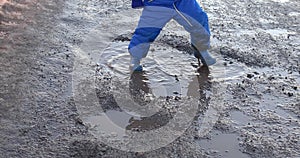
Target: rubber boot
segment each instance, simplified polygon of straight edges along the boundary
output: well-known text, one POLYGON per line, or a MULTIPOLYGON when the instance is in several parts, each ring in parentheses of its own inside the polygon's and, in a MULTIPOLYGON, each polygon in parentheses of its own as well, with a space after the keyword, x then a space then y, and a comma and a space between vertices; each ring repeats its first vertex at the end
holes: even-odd
POLYGON ((140 66, 140 59, 139 59, 135 57, 131 57, 130 66, 130 70, 134 72, 139 72, 143 71, 143 68, 141 64, 140 66))
POLYGON ((192 46, 194 49, 194 56, 198 59, 200 59, 202 64, 208 66, 210 66, 216 63, 216 59, 211 56, 207 50, 205 51, 201 51, 201 52, 197 50, 195 46, 192 45, 192 46))

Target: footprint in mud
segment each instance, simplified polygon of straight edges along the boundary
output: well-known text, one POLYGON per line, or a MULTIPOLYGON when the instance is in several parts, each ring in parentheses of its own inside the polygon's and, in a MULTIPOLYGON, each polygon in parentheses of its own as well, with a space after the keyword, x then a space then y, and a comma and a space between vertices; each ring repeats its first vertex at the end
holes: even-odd
MULTIPOLYGON (((164 126, 171 118, 172 120, 172 112, 162 108, 159 112, 149 117, 143 117, 139 119, 132 119, 131 117, 130 121, 129 119, 130 125, 126 126, 127 131, 128 130, 150 130, 164 126)), ((208 78, 209 72, 208 67, 204 66, 203 66, 197 69, 197 71, 201 74, 196 76, 195 77, 192 81, 188 87, 187 95, 190 96, 196 97, 200 99, 205 100, 205 96, 204 91, 209 89, 209 83, 208 85, 209 76, 208 78)), ((133 73, 130 80, 130 90, 133 98, 135 98, 135 101, 140 103, 140 105, 142 105, 144 100, 145 103, 145 94, 150 93, 150 89, 149 89, 147 81, 150 81, 146 78, 146 74, 144 72, 140 73, 133 73)), ((172 93, 175 95, 171 96, 167 96, 166 101, 170 99, 180 100, 180 94, 178 97, 178 93, 172 93)))

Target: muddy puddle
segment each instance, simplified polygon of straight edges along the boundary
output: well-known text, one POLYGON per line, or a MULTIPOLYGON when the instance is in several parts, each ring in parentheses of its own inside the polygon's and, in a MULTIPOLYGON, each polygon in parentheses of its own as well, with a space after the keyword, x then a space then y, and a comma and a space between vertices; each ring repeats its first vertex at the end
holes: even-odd
MULTIPOLYGON (((268 137, 272 134, 260 128, 273 128, 268 125, 259 128, 261 124, 277 122, 276 126, 284 128, 283 122, 276 120, 282 118, 297 124, 297 115, 284 106, 298 102, 298 98, 288 96, 294 91, 293 95, 300 95, 291 88, 286 92, 278 94, 277 89, 284 86, 287 81, 292 88, 299 84, 299 75, 297 71, 276 67, 270 67, 275 58, 271 57, 265 60, 263 56, 249 47, 249 37, 253 39, 266 38, 277 40, 291 39, 293 44, 298 45, 294 37, 299 35, 293 30, 278 28, 267 28, 273 20, 262 17, 258 20, 265 28, 245 29, 228 29, 222 36, 229 36, 229 41, 239 40, 239 45, 234 45, 230 42, 225 42, 213 37, 211 53, 218 59, 217 64, 209 68, 198 68, 198 62, 191 53, 188 43, 188 35, 173 20, 168 24, 156 41, 152 45, 148 55, 142 62, 145 71, 140 74, 131 74, 128 67, 130 57, 127 51, 128 44, 132 35, 129 30, 134 30, 133 26, 127 23, 125 19, 136 22, 138 12, 132 16, 126 11, 121 15, 115 14, 108 18, 123 24, 124 31, 116 30, 112 31, 97 27, 91 30, 90 35, 86 36, 86 41, 81 46, 84 56, 90 59, 93 64, 99 66, 100 75, 107 74, 112 82, 108 82, 105 84, 113 84, 114 91, 122 91, 122 93, 111 94, 116 99, 108 103, 119 105, 105 110, 98 119, 94 118, 85 122, 93 127, 109 118, 112 124, 101 128, 108 128, 106 134, 121 139, 128 136, 126 132, 131 131, 155 130, 166 125, 173 116, 153 115, 160 110, 154 109, 149 113, 135 109, 131 106, 136 102, 146 107, 153 99, 156 105, 162 105, 170 100, 184 100, 188 97, 196 98, 199 106, 193 127, 198 128, 197 140, 193 140, 201 146, 203 151, 207 151, 208 155, 219 157, 249 157, 258 153, 270 154, 263 149, 257 150, 257 146, 246 140, 261 137, 268 137), (116 133, 110 133, 115 126, 119 127, 116 133), (201 127, 212 126, 209 128, 201 129, 201 127), (120 103, 127 105, 120 107, 120 103), (219 91, 226 92, 221 95, 219 91), (271 78, 276 78, 274 83, 271 78), (121 90, 126 86, 125 91, 121 90), (252 129, 254 133, 249 133, 252 129), (220 95, 212 95, 215 93, 220 95)), ((183 105, 179 101, 175 107, 183 105)), ((174 107, 163 106, 168 110, 174 107)), ((106 27, 107 22, 101 24, 106 27)), ((295 131, 292 127, 288 129, 295 131)), ((102 104, 103 99, 99 99, 102 104)), ((170 110, 165 113, 170 114, 170 110)))
MULTIPOLYGON (((216 92, 216 89, 221 91, 226 89, 226 85, 234 83, 240 80, 241 76, 245 76, 251 70, 241 63, 228 61, 218 54, 212 51, 213 55, 217 57, 218 61, 216 65, 210 68, 204 67, 199 67, 197 59, 187 51, 183 51, 172 47, 166 43, 154 43, 148 57, 142 60, 144 68, 144 72, 131 74, 128 67, 130 57, 127 51, 129 41, 116 40, 109 43, 102 53, 98 64, 100 68, 108 73, 113 74, 114 81, 120 81, 129 87, 127 94, 122 94, 123 97, 128 95, 132 98, 140 97, 140 101, 144 102, 156 98, 163 101, 169 98, 178 99, 184 99, 184 97, 192 97, 200 100, 200 109, 198 112, 206 113, 205 107, 209 107, 208 100, 222 100, 227 98, 227 95, 218 96, 218 98, 213 98, 212 94, 216 92), (221 82, 224 84, 213 84, 216 82, 221 82)), ((94 128, 97 124, 103 128, 106 134, 112 135, 116 138, 126 137, 126 130, 152 130, 163 126, 167 120, 173 118, 160 115, 150 115, 147 117, 140 115, 136 115, 135 110, 123 106, 108 110, 99 117, 94 117, 85 121, 94 128), (111 121, 111 125, 106 123, 111 121)), ((214 108, 212 118, 197 119, 201 121, 196 122, 196 126, 201 128, 201 125, 206 125, 202 121, 209 122, 208 126, 215 123, 218 119, 218 115, 223 109, 221 102, 218 106, 212 105, 214 108)), ((224 144, 231 144, 230 139, 222 139, 225 135, 212 134, 212 140, 198 140, 199 144, 204 141, 211 143, 210 148, 216 148, 214 141, 224 141, 224 144)), ((230 149, 237 148, 230 151, 224 150, 222 154, 229 156, 236 155, 234 156, 244 155, 239 150, 238 144, 234 141, 236 146, 229 147, 230 149)), ((238 120, 243 119, 243 115, 235 115, 238 120)), ((203 133, 200 133, 201 137, 205 137, 209 130, 203 133)), ((121 89, 122 85, 116 85, 118 92, 121 89)), ((123 38, 127 35, 122 35, 123 39, 129 39, 130 37, 123 38)), ((235 138, 236 134, 228 135, 235 138)), ((117 98, 117 105, 120 102, 117 98)), ((177 106, 181 106, 180 102, 177 106)), ((96 46, 89 46, 93 48, 96 46)), ((190 46, 183 46, 187 48, 190 46)), ((205 130, 199 130, 202 132, 205 130)), ((205 150, 209 150, 207 147, 205 150)))
POLYGON ((131 73, 128 68, 130 58, 127 48, 141 10, 130 10, 130 1, 90 0, 54 1, 56 2, 1 0, 0 5, 0 41, 0 73, 0 123, 0 152, 5 157, 229 157, 299 157, 300 124, 299 120, 300 86, 299 51, 300 47, 299 32, 299 4, 296 0, 242 1, 203 1, 209 15, 212 31, 212 47, 210 51, 218 60, 217 64, 209 68, 198 66, 198 61, 193 57, 189 44, 189 35, 173 20, 163 29, 159 37, 152 45, 147 58, 143 59, 144 73, 131 73))
POLYGON ((240 140, 239 136, 235 133, 223 133, 219 131, 214 131, 210 133, 211 138, 207 139, 198 140, 197 142, 198 142, 201 148, 215 157, 231 157, 246 158, 250 158, 250 155, 243 153, 239 144, 240 140))
MULTIPOLYGON (((198 139, 197 142, 206 151, 211 151, 212 154, 218 157, 250 157, 249 153, 243 149, 243 143, 240 142, 244 139, 238 136, 244 128, 248 128, 249 125, 255 126, 264 122, 270 119, 260 115, 271 112, 274 118, 270 118, 276 120, 276 116, 284 118, 288 120, 291 119, 298 120, 297 116, 292 112, 285 110, 282 106, 298 101, 297 98, 292 99, 287 96, 275 93, 268 94, 263 92, 269 89, 275 90, 279 87, 265 86, 265 78, 269 79, 276 75, 283 79, 282 82, 278 80, 279 84, 284 84, 284 78, 279 76, 289 76, 294 84, 299 83, 299 76, 296 72, 290 73, 284 69, 276 68, 269 68, 265 67, 261 68, 252 68, 236 59, 232 59, 228 57, 221 56, 218 48, 212 48, 211 52, 218 60, 217 64, 209 68, 199 68, 198 62, 189 51, 188 45, 181 45, 174 48, 168 39, 165 41, 164 37, 170 36, 170 32, 163 32, 161 36, 158 40, 160 42, 154 42, 147 57, 141 61, 144 67, 144 73, 137 75, 131 75, 128 66, 130 57, 127 51, 127 47, 129 43, 130 34, 118 35, 116 39, 110 42, 101 54, 98 64, 105 67, 114 74, 113 77, 124 82, 132 83, 132 77, 135 76, 136 87, 148 95, 145 100, 153 98, 168 97, 183 98, 188 96, 193 97, 210 102, 215 99, 210 96, 210 94, 216 92, 211 89, 216 89, 225 90, 227 86, 234 84, 239 85, 247 80, 249 82, 262 79, 256 86, 251 86, 246 100, 258 100, 254 109, 258 109, 261 114, 253 113, 253 107, 237 108, 240 110, 233 110, 228 113, 230 122, 229 134, 212 129, 211 132, 201 135, 204 137, 210 135, 211 139, 198 139), (216 82, 222 83, 221 88, 219 84, 213 84, 216 82)), ((122 135, 126 135, 126 130, 132 129, 127 127, 133 119, 134 115, 130 115, 127 110, 121 112, 118 110, 108 115, 115 123, 124 129, 122 135), (119 117, 114 117, 113 114, 121 116, 119 117), (125 118, 120 117, 127 116, 125 118)), ((137 125, 133 125, 137 130, 154 129, 162 126, 166 124, 156 125, 163 120, 160 116, 153 115, 151 119, 142 119, 139 114, 137 125)), ((266 30, 267 34, 271 34, 272 38, 284 38, 291 33, 284 30, 266 30)), ((225 102, 235 102, 236 98, 230 94, 219 96, 225 102)), ((216 110, 219 115, 228 110, 226 106, 217 106, 216 110)), ((184 33, 179 39, 175 38, 175 42, 186 36, 184 33)), ((201 120, 195 125, 201 128, 201 120)), ((131 97, 135 97, 137 94, 132 92, 131 97)), ((245 104, 244 100, 237 105, 245 104)), ((252 32, 244 32, 241 34, 249 34, 252 32)), ((216 40, 215 46, 219 44, 216 40)), ((207 103, 206 107, 211 105, 207 103)))

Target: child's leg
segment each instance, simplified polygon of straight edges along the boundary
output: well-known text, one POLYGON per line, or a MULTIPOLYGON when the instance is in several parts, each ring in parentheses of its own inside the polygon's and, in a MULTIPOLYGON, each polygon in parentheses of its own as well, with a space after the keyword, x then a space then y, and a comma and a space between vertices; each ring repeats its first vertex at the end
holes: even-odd
POLYGON ((139 23, 130 42, 129 47, 129 52, 131 56, 139 60, 147 55, 150 45, 156 38, 159 34, 161 30, 169 20, 173 17, 175 11, 169 8, 154 6, 145 6, 143 10, 142 14, 140 18, 139 23))
POLYGON ((183 0, 176 3, 176 5, 177 15, 173 18, 180 24, 190 33, 191 37, 191 42, 194 48, 196 49, 194 54, 196 58, 201 59, 202 63, 207 66, 212 65, 216 63, 216 59, 210 56, 210 55, 207 50, 209 49, 210 45, 210 33, 208 19, 207 15, 201 8, 198 3, 194 0, 183 0))
POLYGON ((209 49, 210 45, 210 32, 207 14, 206 14, 195 0, 182 0, 178 2, 177 1, 176 6, 178 10, 181 14, 178 14, 173 18, 180 24, 190 33, 191 37, 191 42, 199 51, 203 51, 209 49))

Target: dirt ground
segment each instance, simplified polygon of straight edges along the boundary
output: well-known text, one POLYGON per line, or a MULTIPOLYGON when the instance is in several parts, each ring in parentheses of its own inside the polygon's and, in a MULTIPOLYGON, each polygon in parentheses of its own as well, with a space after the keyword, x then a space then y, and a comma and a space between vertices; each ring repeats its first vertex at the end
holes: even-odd
MULTIPOLYGON (((188 42, 190 37, 176 22, 171 21, 151 47, 149 55, 144 61, 146 73, 135 76, 139 82, 131 83, 133 87, 159 97, 156 103, 170 105, 177 104, 187 96, 196 96, 199 101, 197 115, 182 135, 166 146, 147 152, 128 152, 111 147, 98 138, 81 113, 92 112, 92 100, 82 105, 78 103, 78 95, 89 96, 85 90, 87 86, 76 89, 74 76, 84 74, 83 70, 95 75, 97 100, 111 119, 128 130, 136 130, 140 128, 147 130, 155 129, 164 126, 170 118, 175 117, 171 111, 164 111, 147 119, 133 120, 130 125, 121 121, 129 118, 121 114, 116 102, 119 99, 111 94, 114 78, 119 77, 121 85, 127 81, 122 73, 128 59, 127 46, 138 20, 141 10, 130 9, 130 0, 64 0, 47 1, 33 0, 1 0, 0 21, 0 125, 0 157, 169 157, 291 157, 300 157, 300 11, 300 3, 296 0, 263 0, 235 1, 206 0, 201 2, 209 16, 212 35, 211 41, 212 47, 210 51, 218 60, 217 64, 209 68, 198 68, 196 60, 191 54, 188 42), (201 135, 201 123, 209 110, 213 106, 218 116, 213 119, 208 132, 201 135), (166 87, 165 92, 160 90, 161 85, 166 87), (222 100, 222 104, 215 105, 217 100, 222 100), (223 96, 213 95, 220 92, 223 96), (79 74, 73 73, 80 69, 79 74), (109 72, 109 68, 115 71, 109 72)), ((133 92, 138 101, 141 94, 133 92)))

